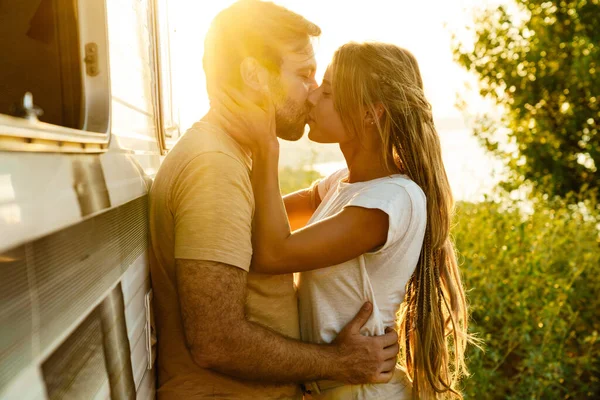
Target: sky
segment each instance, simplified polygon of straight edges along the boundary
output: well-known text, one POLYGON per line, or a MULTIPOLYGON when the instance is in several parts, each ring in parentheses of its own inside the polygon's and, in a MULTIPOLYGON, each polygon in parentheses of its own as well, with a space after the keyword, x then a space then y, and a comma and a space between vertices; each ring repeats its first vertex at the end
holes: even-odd
MULTIPOLYGON (((453 62, 450 44, 452 30, 464 33, 462 27, 471 21, 471 10, 483 1, 469 0, 370 0, 366 1, 348 0, 344 1, 322 0, 276 0, 274 2, 302 15, 322 28, 322 34, 315 47, 318 66, 317 78, 322 76, 335 50, 341 45, 349 41, 364 41, 373 40, 393 43, 406 48, 414 54, 419 62, 428 98, 438 119, 461 118, 460 112, 454 108, 456 93, 462 90, 469 76, 460 66, 453 62)), ((185 80, 185 85, 179 85, 180 95, 187 100, 196 97, 195 103, 182 104, 181 114, 183 126, 189 126, 208 105, 204 89, 204 78, 201 65, 204 37, 212 19, 219 11, 231 4, 233 0, 194 1, 184 0, 170 0, 177 28, 176 39, 178 71, 185 80), (193 82, 186 77, 195 75, 199 78, 193 82)))
MULTIPOLYGON (((464 88, 466 82, 476 89, 477 81, 454 62, 451 47, 451 32, 457 33, 462 40, 468 40, 470 33, 464 27, 472 23, 474 8, 485 6, 493 6, 510 0, 361 0, 275 0, 274 2, 300 14, 320 26, 322 34, 315 46, 317 65, 317 81, 319 82, 335 50, 341 45, 349 41, 382 41, 396 44, 411 51, 418 60, 423 78, 426 95, 431 103, 442 143, 445 162, 451 183, 458 198, 477 199, 492 186, 494 171, 498 170, 498 164, 487 155, 470 133, 461 111, 456 109, 455 104, 459 92, 467 101, 471 111, 485 110, 487 105, 473 90, 469 91, 464 88)), ((175 59, 174 64, 176 95, 179 100, 181 125, 184 129, 200 118, 208 109, 202 65, 203 40, 212 18, 221 10, 231 4, 233 0, 169 0, 171 19, 176 27, 172 49, 175 59)), ((330 163, 329 169, 324 167, 323 173, 327 173, 343 159, 340 154, 320 145, 310 144, 311 148, 327 157, 317 161, 322 164, 330 163)), ((282 149, 282 161, 287 150, 292 155, 294 144, 286 144, 282 149)))

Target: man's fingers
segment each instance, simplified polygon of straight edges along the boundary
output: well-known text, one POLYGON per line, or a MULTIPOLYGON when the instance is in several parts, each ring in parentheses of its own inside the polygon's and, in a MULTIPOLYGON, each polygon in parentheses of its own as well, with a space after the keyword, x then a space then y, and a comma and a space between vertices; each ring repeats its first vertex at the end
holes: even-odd
POLYGON ((370 302, 366 302, 361 308, 354 318, 346 325, 348 329, 352 332, 359 332, 361 327, 366 323, 371 315, 372 311, 372 305, 370 302))
POLYGON ((375 379, 373 383, 388 383, 391 379, 393 376, 393 372, 395 371, 391 371, 387 372, 383 372, 378 374, 375 379))
POLYGON ((397 342, 396 344, 385 348, 383 351, 384 359, 396 359, 397 355, 399 351, 399 345, 397 342))
POLYGON ((397 332, 392 330, 393 331, 389 332, 384 335, 378 336, 379 341, 380 339, 380 344, 382 348, 385 348, 392 345, 397 344, 398 340, 398 336, 397 332))
POLYGON ((394 358, 395 359, 386 360, 383 364, 381 368, 381 371, 385 373, 388 372, 393 372, 396 366, 396 359, 394 358))

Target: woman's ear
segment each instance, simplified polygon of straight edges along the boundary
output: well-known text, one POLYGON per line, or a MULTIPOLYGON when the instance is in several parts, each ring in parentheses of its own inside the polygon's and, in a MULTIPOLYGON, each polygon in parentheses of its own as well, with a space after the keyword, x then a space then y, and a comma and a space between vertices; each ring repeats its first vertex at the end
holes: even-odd
POLYGON ((268 88, 268 80, 269 74, 266 68, 262 65, 254 57, 247 57, 240 63, 240 74, 244 85, 258 92, 262 92, 266 86, 268 88))
POLYGON ((366 111, 364 119, 364 122, 365 126, 374 125, 375 123, 375 119, 372 114, 371 111, 366 111))
POLYGON ((382 117, 384 113, 384 108, 382 103, 377 103, 373 105, 373 107, 369 109, 365 112, 365 116, 364 121, 365 121, 365 125, 373 125, 377 122, 375 121, 381 120, 382 117))
POLYGON ((376 117, 379 121, 382 118, 385 110, 383 104, 380 102, 374 105, 375 113, 376 113, 376 117))

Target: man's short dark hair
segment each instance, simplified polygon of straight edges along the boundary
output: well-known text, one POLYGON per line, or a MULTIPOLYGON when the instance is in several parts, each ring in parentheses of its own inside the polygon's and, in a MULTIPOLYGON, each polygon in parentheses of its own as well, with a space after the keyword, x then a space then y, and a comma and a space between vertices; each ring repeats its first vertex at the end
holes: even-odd
POLYGON ((222 11, 213 19, 205 40, 203 66, 206 75, 207 91, 209 96, 216 87, 227 84, 239 88, 241 84, 240 65, 244 58, 253 57, 270 70, 277 73, 281 67, 283 48, 287 45, 307 45, 311 38, 319 36, 321 32, 320 28, 300 15, 273 3, 256 0, 240 0, 222 11))

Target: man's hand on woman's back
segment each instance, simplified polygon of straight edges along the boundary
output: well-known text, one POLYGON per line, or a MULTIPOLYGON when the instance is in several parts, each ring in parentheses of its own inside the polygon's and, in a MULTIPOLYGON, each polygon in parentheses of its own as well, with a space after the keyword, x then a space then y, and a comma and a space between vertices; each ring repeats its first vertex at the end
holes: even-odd
POLYGON ((369 337, 361 335, 359 331, 369 318, 372 311, 372 306, 363 307, 356 316, 340 333, 334 343, 325 345, 305 343, 285 337, 269 329, 248 320, 245 313, 247 273, 239 268, 222 263, 198 260, 176 259, 177 286, 186 341, 192 357, 199 367, 211 369, 235 377, 248 380, 278 383, 304 382, 322 379, 327 379, 356 384, 363 383, 383 383, 391 379, 398 351, 397 334, 393 331, 381 336, 369 337))
POLYGON ((397 360, 397 355, 399 351, 398 336, 395 330, 386 327, 386 334, 379 336, 365 336, 360 333, 360 329, 368 320, 372 311, 371 303, 365 303, 353 320, 349 322, 339 334, 333 343, 336 347, 342 361, 336 379, 343 382, 355 384, 374 383, 387 383, 392 378, 397 360))

